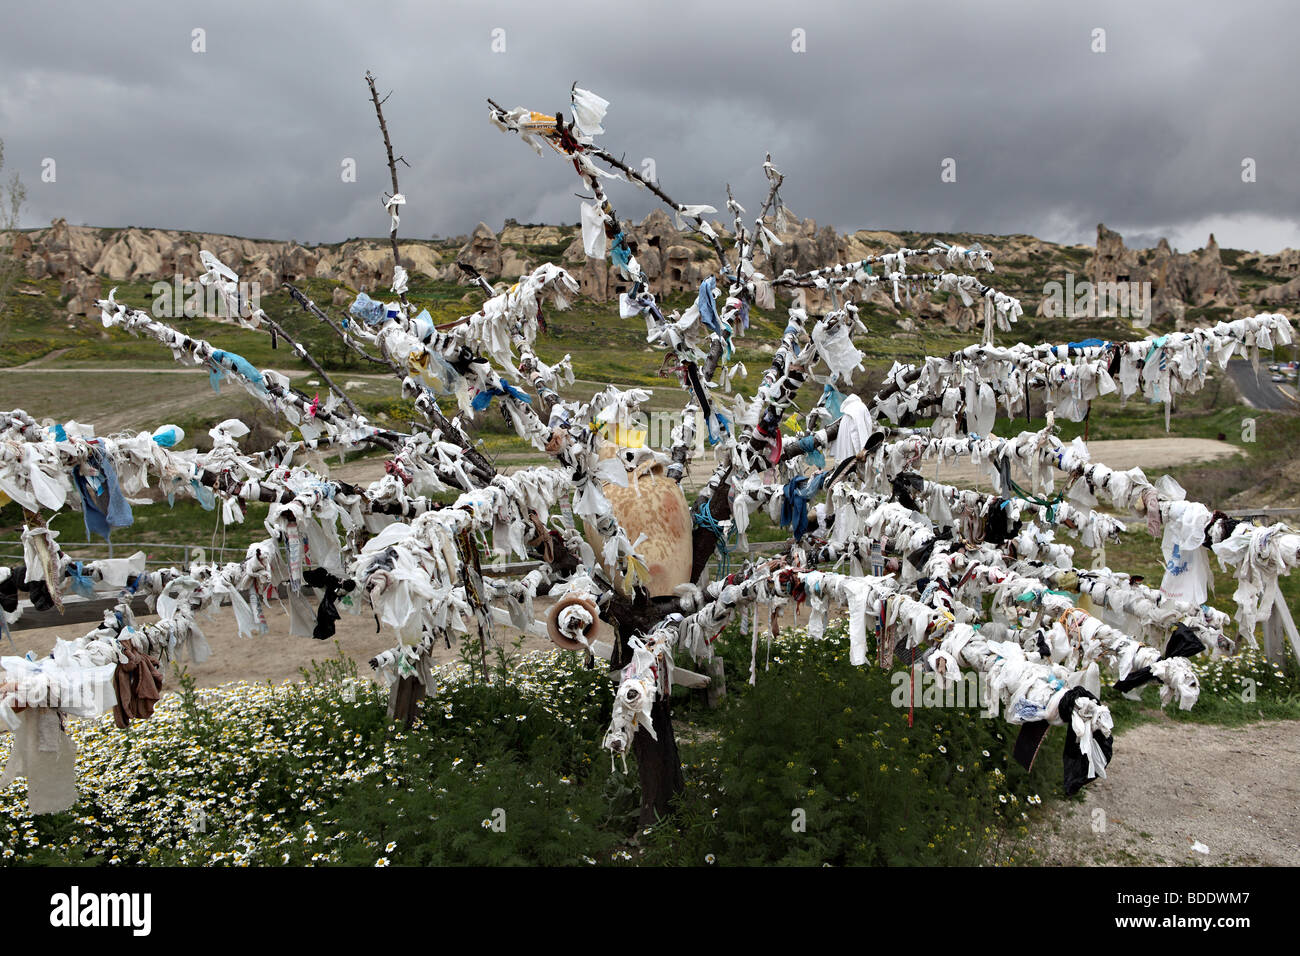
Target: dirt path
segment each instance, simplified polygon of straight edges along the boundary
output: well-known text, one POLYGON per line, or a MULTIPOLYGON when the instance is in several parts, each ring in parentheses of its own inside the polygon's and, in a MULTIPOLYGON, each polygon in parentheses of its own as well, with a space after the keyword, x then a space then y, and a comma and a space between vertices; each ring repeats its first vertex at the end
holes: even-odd
POLYGON ((1028 846, 1036 852, 1025 861, 1036 859, 1047 865, 1300 865, 1300 721, 1264 722, 1236 727, 1175 723, 1163 720, 1137 726, 1118 736, 1107 778, 1087 785, 1081 800, 1050 809, 1032 825, 1028 846), (1193 850, 1194 841, 1208 847, 1208 855, 1193 850))
POLYGON ((62 348, 50 352, 8 370, 8 371, 25 370, 30 370, 39 366, 45 365, 56 360, 70 350, 69 348, 62 348))
POLYGON ((169 367, 161 364, 156 367, 120 367, 111 365, 82 367, 72 366, 44 367, 47 362, 69 350, 64 349, 33 360, 22 365, 0 370, 5 373, 51 374, 134 375, 175 374, 179 375, 208 374, 207 369, 194 367, 169 367))
MULTIPOLYGON (((1114 469, 1125 470, 1139 465, 1153 481, 1165 469, 1194 462, 1212 461, 1240 454, 1242 449, 1227 442, 1197 438, 1170 437, 1160 438, 1091 441, 1087 443, 1093 462, 1103 463, 1114 469)), ((989 487, 987 472, 983 467, 977 468, 966 462, 946 465, 938 469, 931 463, 922 463, 921 472, 925 477, 952 484, 989 487)))
POLYGON ((255 400, 239 387, 227 384, 218 395, 208 384, 206 369, 183 368, 125 369, 110 367, 95 368, 32 368, 0 369, 0 407, 22 408, 39 421, 47 417, 62 423, 75 419, 94 425, 97 435, 110 435, 119 430, 149 429, 196 414, 218 417, 243 417, 255 407, 255 400))

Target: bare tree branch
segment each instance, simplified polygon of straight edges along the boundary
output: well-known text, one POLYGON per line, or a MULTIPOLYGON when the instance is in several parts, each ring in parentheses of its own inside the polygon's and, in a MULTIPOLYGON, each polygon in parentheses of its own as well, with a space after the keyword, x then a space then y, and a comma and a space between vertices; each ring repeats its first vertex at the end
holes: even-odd
POLYGON ((403 375, 400 368, 388 358, 376 357, 367 352, 355 338, 351 336, 311 299, 286 280, 282 285, 294 300, 306 311, 329 326, 356 354, 370 363, 386 367, 399 376, 403 375))
MULTIPOLYGON (((390 172, 393 196, 400 194, 396 163, 390 138, 382 110, 382 105, 391 95, 391 91, 381 101, 378 95, 373 74, 368 70, 364 76, 369 88, 383 138, 390 172)), ((390 237, 395 269, 401 266, 397 234, 397 228, 394 224, 390 230, 390 237)), ((404 308, 410 309, 405 293, 397 293, 404 308)))

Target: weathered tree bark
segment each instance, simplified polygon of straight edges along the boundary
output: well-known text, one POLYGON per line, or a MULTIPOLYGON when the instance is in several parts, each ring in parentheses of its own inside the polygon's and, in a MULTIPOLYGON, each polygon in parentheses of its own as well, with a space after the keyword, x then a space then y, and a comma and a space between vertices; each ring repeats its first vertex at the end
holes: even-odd
MULTIPOLYGON (((692 538, 693 561, 690 581, 697 582, 711 559, 717 546, 717 537, 711 529, 697 525, 693 528, 692 538)), ((729 497, 728 475, 719 483, 708 500, 710 512, 715 521, 721 522, 731 518, 731 505, 729 497)), ((702 494, 693 509, 698 510, 704 498, 702 494)))
POLYGON ((639 729, 633 739, 633 750, 637 761, 642 799, 638 825, 642 827, 651 826, 668 815, 672 799, 684 791, 684 777, 671 721, 670 698, 660 696, 651 707, 652 724, 658 739, 654 739, 645 728, 639 729))
POLYGON ((359 415, 360 411, 345 391, 337 386, 317 360, 299 343, 294 340, 280 325, 267 316, 265 319, 272 333, 272 344, 274 348, 276 337, 282 338, 289 344, 290 348, 300 356, 313 368, 326 384, 327 388, 341 399, 353 415, 359 415))
POLYGON ((710 683, 705 692, 707 705, 711 709, 715 709, 721 705, 722 700, 726 695, 725 667, 722 658, 715 656, 707 663, 706 672, 710 678, 710 683))
POLYGON ((405 729, 410 729, 418 712, 419 701, 424 695, 424 687, 416 677, 408 676, 399 679, 390 692, 387 713, 390 719, 402 723, 405 729))

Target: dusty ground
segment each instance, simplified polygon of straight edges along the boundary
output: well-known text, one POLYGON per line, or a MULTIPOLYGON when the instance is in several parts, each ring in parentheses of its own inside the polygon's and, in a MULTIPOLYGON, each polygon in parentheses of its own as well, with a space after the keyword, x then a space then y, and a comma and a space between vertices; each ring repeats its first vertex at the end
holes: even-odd
POLYGON ((1049 809, 1032 827, 1028 846, 1037 852, 1024 859, 1038 859, 1048 865, 1300 865, 1300 722, 1264 722, 1235 728, 1159 721, 1138 726, 1118 735, 1108 777, 1087 785, 1080 800, 1049 809), (1209 848, 1209 854, 1192 851, 1194 841, 1209 848), (1096 833, 1093 822, 1101 823, 1104 815, 1104 830, 1096 833))
MULTIPOLYGON (((364 613, 353 616, 344 609, 333 640, 320 642, 310 638, 289 635, 287 612, 274 607, 267 609, 268 633, 252 638, 239 638, 229 607, 218 610, 211 619, 200 618, 200 624, 213 651, 209 660, 201 665, 190 663, 185 665, 200 687, 211 687, 240 680, 277 683, 301 678, 299 668, 343 654, 356 662, 359 677, 370 678, 374 673, 368 662, 374 656, 398 643, 390 632, 376 633, 375 617, 364 613)), ((5 640, 0 650, 5 656, 33 651, 40 656, 48 655, 57 638, 70 639, 84 635, 93 628, 85 623, 60 627, 13 631, 15 646, 5 640)), ((563 654, 548 640, 527 636, 522 650, 551 650, 563 654)), ((459 660, 458 645, 453 642, 453 648, 438 647, 433 656, 439 662, 459 660)), ((498 628, 497 632, 507 644, 519 635, 510 628, 498 628)), ((550 602, 536 601, 535 612, 541 617, 550 602)), ((139 623, 151 623, 158 619, 154 616, 140 616, 139 623)), ((177 690, 175 680, 169 680, 167 690, 177 690)))
MULTIPOLYGON (((1089 441, 1087 445, 1092 461, 1103 463, 1114 469, 1125 470, 1139 465, 1152 480, 1166 469, 1195 462, 1212 461, 1240 454, 1242 449, 1229 443, 1209 439, 1171 437, 1163 438, 1089 441)), ((950 464, 936 470, 932 462, 922 466, 921 472, 926 477, 950 484, 981 486, 987 491, 990 485, 984 468, 977 468, 966 462, 950 464)))

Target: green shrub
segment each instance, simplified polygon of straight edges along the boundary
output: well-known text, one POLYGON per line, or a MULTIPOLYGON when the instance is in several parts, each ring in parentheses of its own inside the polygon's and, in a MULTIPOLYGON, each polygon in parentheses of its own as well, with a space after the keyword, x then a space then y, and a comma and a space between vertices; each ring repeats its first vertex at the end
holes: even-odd
MULTIPOLYGON (((872 666, 850 666, 842 625, 832 625, 824 642, 810 639, 801 631, 787 632, 773 647, 770 671, 760 656, 758 686, 744 689, 726 708, 719 733, 703 745, 688 748, 687 794, 677 820, 650 833, 644 862, 749 865, 821 865, 971 864, 996 859, 1000 834, 1023 823, 1028 806, 1039 801, 1038 793, 1060 792, 1062 734, 1052 735, 1029 774, 1010 758, 1015 733, 1000 719, 982 718, 976 708, 915 708, 910 728, 907 709, 894 707, 891 675, 872 666)), ((748 672, 748 642, 744 646, 745 665, 733 680, 748 672)))

